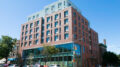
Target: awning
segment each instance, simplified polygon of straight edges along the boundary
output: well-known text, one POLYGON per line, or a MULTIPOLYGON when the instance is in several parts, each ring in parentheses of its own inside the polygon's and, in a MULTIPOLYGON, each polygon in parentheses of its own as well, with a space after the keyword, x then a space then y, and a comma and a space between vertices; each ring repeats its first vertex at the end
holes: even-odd
POLYGON ((16 60, 16 58, 8 58, 8 61, 12 61, 16 60))

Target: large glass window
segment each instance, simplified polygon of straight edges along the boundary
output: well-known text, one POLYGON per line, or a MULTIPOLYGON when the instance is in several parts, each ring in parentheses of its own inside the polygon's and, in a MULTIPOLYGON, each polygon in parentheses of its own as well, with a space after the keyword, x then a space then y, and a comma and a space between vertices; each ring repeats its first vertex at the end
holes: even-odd
POLYGON ((67 32, 64 36, 64 39, 68 39, 69 38, 69 34, 67 32))
POLYGON ((26 41, 24 46, 27 46, 27 42, 26 41))
POLYGON ((53 11, 55 10, 55 6, 53 5, 51 8, 52 12, 53 11))
POLYGON ((50 17, 47 17, 47 22, 51 21, 50 20, 50 17))
POLYGON ((35 40, 35 44, 38 44, 39 40, 35 40))
POLYGON ((25 40, 27 40, 27 36, 25 36, 25 40))
POLYGON ((36 37, 37 38, 39 38, 39 34, 37 32, 36 37))
POLYGON ((64 13, 64 17, 67 17, 68 15, 68 11, 65 11, 64 13))
POLYGON ((32 42, 30 40, 29 42, 29 46, 31 46, 32 42))
POLYGON ((50 31, 48 29, 47 34, 48 35, 50 35, 50 31))
POLYGON ((85 46, 83 46, 83 53, 85 53, 85 46))
POLYGON ((65 32, 69 31, 69 27, 67 26, 65 26, 64 29, 65 32))
POLYGON ((26 36, 28 33, 28 31, 26 31, 25 34, 26 36))
POLYGON ((36 25, 39 26, 39 21, 37 21, 36 25))
POLYGON ((58 41, 58 35, 55 36, 55 41, 58 41))
POLYGON ((32 28, 30 31, 30 34, 32 34, 32 28))
POLYGON ((61 8, 62 4, 63 3, 58 3, 58 8, 61 8))
POLYGON ((29 37, 30 41, 32 39, 32 35, 30 35, 29 37))
POLYGON ((59 26, 58 25, 58 21, 55 22, 55 27, 59 26))
POLYGON ((39 27, 37 27, 36 30, 37 33, 39 31, 39 27))
POLYGON ((58 18, 58 14, 55 15, 55 20, 59 19, 58 18))
POLYGON ((28 29, 28 23, 26 26, 26 29, 28 29))
POLYGON ((64 24, 68 24, 68 19, 65 19, 64 22, 64 24))
POLYGON ((31 29, 33 27, 33 23, 31 23, 30 26, 31 29))
POLYGON ((74 24, 76 24, 76 20, 74 20, 74 24))
POLYGON ((47 24, 47 29, 50 29, 50 24, 47 24))
POLYGON ((55 29, 55 34, 59 33, 58 32, 58 28, 55 29))
POLYGON ((22 26, 22 30, 24 30, 24 26, 22 26))
POLYGON ((46 42, 50 42, 50 37, 47 37, 46 42))

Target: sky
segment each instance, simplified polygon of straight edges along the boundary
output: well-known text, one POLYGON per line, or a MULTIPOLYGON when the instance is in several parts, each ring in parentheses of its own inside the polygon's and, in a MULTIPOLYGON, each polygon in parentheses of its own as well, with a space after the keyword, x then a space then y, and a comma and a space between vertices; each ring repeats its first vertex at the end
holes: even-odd
MULTIPOLYGON (((110 51, 114 52, 118 54, 120 54, 120 22, 120 0, 71 0, 80 10, 82 15, 87 18, 90 23, 91 28, 93 28, 97 33, 98 31, 99 37, 99 42, 102 43, 103 43, 103 39, 106 39, 107 41, 107 50, 110 51)), ((27 16, 28 16, 43 9, 43 7, 56 1, 58 0, 0 0, 0 38, 3 35, 7 35, 12 37, 15 38, 20 39, 21 24, 24 24, 27 20, 27 16)))

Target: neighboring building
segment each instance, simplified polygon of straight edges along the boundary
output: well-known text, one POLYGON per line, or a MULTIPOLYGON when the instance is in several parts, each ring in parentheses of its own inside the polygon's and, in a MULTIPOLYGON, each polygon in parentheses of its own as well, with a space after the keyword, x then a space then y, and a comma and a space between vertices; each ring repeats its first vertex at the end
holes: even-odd
MULTIPOLYGON (((96 60, 98 57, 98 56, 94 54, 98 52, 98 35, 95 31, 90 28, 89 23, 87 19, 81 15, 80 11, 73 5, 71 1, 67 0, 60 0, 56 2, 45 7, 44 10, 43 10, 32 15, 28 17, 28 22, 27 22, 24 24, 22 24, 20 42, 20 52, 23 58, 24 62, 24 64, 27 64, 27 62, 29 59, 28 57, 32 52, 34 56, 33 55, 34 63, 32 64, 39 63, 42 65, 44 65, 44 59, 43 61, 44 56, 42 54, 41 56, 42 44, 48 44, 48 46, 55 45, 55 47, 59 49, 61 51, 57 54, 52 56, 51 61, 50 59, 47 63, 47 65, 54 64, 58 64, 62 67, 91 67, 90 62, 92 61, 88 60, 92 57, 90 56, 95 57, 96 60), (91 39, 91 44, 90 42, 91 39)), ((96 65, 99 63, 95 63, 96 65)))
POLYGON ((99 55, 100 59, 100 63, 101 65, 103 60, 102 57, 105 52, 107 52, 106 40, 104 38, 104 44, 100 43, 99 46, 99 55))
POLYGON ((99 50, 99 46, 98 37, 98 33, 96 32, 92 29, 90 29, 89 33, 90 31, 90 51, 91 55, 89 59, 89 62, 91 63, 89 63, 91 67, 94 66, 95 67, 100 63, 99 50))
POLYGON ((8 61, 11 61, 9 62, 15 64, 17 60, 17 53, 19 52, 19 48, 20 42, 18 39, 17 42, 14 46, 12 50, 12 52, 10 52, 9 56, 8 61))

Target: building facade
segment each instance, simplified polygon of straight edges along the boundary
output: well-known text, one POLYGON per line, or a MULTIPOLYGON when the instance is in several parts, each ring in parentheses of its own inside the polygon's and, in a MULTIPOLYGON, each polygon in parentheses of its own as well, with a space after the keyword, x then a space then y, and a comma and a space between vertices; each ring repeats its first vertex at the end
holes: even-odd
MULTIPOLYGON (((47 63, 47 65, 54 64, 58 64, 62 67, 91 67, 93 66, 89 64, 91 64, 89 58, 91 58, 91 56, 95 56, 97 59, 97 55, 94 54, 97 53, 98 49, 98 35, 96 32, 94 36, 94 33, 95 31, 91 29, 88 20, 84 17, 83 17, 79 10, 73 5, 71 1, 67 0, 60 0, 56 2, 47 6, 41 11, 31 15, 31 16, 28 17, 28 21, 24 24, 22 24, 21 31, 20 48, 20 52, 23 58, 24 62, 24 64, 27 64, 28 59, 29 60, 28 56, 32 53, 34 55, 33 58, 34 61, 33 64, 38 63, 39 63, 42 65, 44 65, 44 59, 43 61, 44 56, 41 54, 42 46, 44 44, 48 44, 46 45, 51 46, 53 45, 61 51, 57 54, 52 56, 51 61, 50 59, 47 63), (95 51, 97 52, 94 52, 95 51)), ((95 63, 96 66, 99 63, 95 63)))

